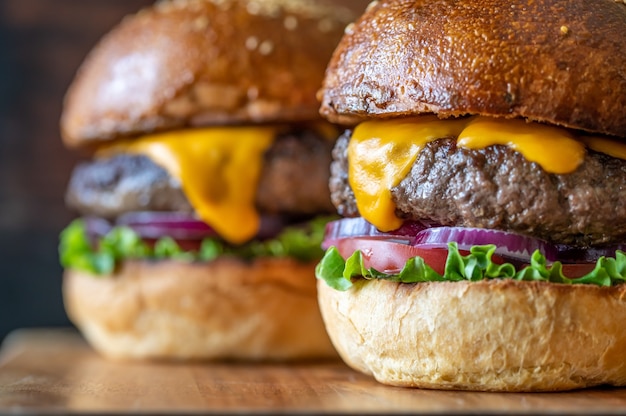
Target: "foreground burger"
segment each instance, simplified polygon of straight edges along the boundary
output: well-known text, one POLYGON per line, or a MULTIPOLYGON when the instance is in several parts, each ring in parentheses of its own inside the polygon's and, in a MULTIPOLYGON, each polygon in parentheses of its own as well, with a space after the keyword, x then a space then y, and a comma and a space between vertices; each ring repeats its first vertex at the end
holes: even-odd
POLYGON ((84 63, 67 93, 61 129, 66 145, 95 151, 94 159, 75 168, 67 192, 67 202, 84 216, 63 231, 60 250, 64 268, 64 298, 68 315, 98 351, 112 358, 202 359, 295 359, 334 356, 317 307, 314 268, 323 253, 319 248, 325 222, 319 216, 333 211, 327 185, 335 130, 319 117, 316 97, 327 62, 347 23, 345 10, 306 1, 162 1, 126 19, 100 42, 84 63))
POLYGON ((563 390, 603 384, 626 385, 626 332, 623 323, 626 319, 626 257, 621 250, 626 233, 626 53, 622 40, 626 30, 626 4, 606 0, 481 2, 388 0, 372 3, 363 17, 347 30, 328 67, 322 91, 322 114, 331 121, 356 126, 340 138, 335 148, 330 185, 334 204, 346 219, 328 225, 324 247, 329 249, 317 270, 320 305, 330 337, 343 359, 352 367, 391 385, 444 389, 522 391, 563 390))

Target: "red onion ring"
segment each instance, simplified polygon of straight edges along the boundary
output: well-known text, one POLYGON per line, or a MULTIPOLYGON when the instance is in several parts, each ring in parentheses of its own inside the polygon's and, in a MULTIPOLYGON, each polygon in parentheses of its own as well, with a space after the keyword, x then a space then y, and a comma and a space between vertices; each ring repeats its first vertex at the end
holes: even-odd
POLYGON ((457 227, 446 227, 424 222, 407 222, 400 228, 391 232, 381 232, 362 217, 341 219, 327 224, 325 240, 322 244, 323 249, 336 245, 339 240, 347 238, 370 238, 411 245, 418 247, 445 248, 449 242, 456 242, 461 250, 469 250, 470 246, 492 244, 497 246, 496 253, 501 256, 522 263, 528 263, 530 257, 535 250, 539 250, 549 262, 560 261, 565 264, 595 263, 600 257, 615 257, 615 250, 626 251, 626 244, 620 244, 598 247, 578 247, 563 245, 555 245, 545 241, 524 235, 497 230, 457 227))
POLYGON ((190 214, 179 212, 131 212, 118 217, 115 224, 119 226, 126 226, 132 229, 139 234, 142 238, 153 239, 167 236, 177 239, 195 240, 215 236, 215 231, 207 224, 199 220, 190 214))
MULTIPOLYGON (((90 236, 101 237, 105 235, 115 226, 127 226, 137 233, 141 238, 155 240, 167 236, 177 240, 199 241, 205 238, 218 236, 211 226, 198 219, 192 213, 140 211, 142 212, 132 212, 124 214, 115 221, 111 221, 96 217, 86 217, 85 221, 87 232, 90 236)), ((265 239, 274 237, 288 224, 287 220, 278 216, 262 216, 260 227, 255 239, 265 239)))
POLYGON ((331 246, 336 244, 337 241, 344 238, 367 237, 389 240, 399 243, 406 244, 412 244, 417 233, 429 227, 421 222, 414 222, 406 221, 399 229, 388 232, 379 231, 376 227, 361 217, 354 218, 345 218, 327 223, 325 230, 325 238, 321 246, 325 250, 331 246))
POLYGON ((89 216, 83 218, 86 230, 87 235, 92 238, 101 237, 107 234, 113 227, 111 222, 103 218, 89 216))
POLYGON ((456 242, 460 250, 469 250, 472 246, 493 244, 497 246, 495 253, 503 257, 521 261, 529 261, 533 253, 538 249, 550 263, 557 260, 557 249, 551 244, 542 240, 518 234, 496 230, 488 229, 457 227, 434 227, 423 230, 416 235, 413 246, 423 248, 446 248, 449 242, 456 242))

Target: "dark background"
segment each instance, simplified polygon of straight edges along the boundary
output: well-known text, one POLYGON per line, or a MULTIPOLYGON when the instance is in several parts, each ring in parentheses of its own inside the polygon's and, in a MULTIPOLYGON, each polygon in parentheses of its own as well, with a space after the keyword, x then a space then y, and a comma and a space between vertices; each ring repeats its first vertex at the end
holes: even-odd
MULTIPOLYGON (((59 233, 74 216, 64 207, 63 194, 72 168, 80 156, 66 150, 61 143, 58 124, 61 112, 63 95, 84 57, 102 35, 112 28, 123 16, 151 3, 151 0, 0 0, 0 343, 8 332, 16 328, 69 325, 62 303, 61 294, 62 270, 58 262, 57 247, 59 233)), ((336 2, 349 5, 359 12, 366 6, 368 0, 342 0, 336 2)))

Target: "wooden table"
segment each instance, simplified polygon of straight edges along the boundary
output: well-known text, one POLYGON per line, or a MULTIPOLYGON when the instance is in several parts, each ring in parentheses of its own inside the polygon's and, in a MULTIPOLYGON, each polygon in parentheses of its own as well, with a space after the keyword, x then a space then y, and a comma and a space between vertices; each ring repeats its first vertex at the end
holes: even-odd
POLYGON ((215 413, 393 413, 403 412, 426 413, 504 413, 561 412, 587 414, 594 413, 626 413, 626 389, 603 388, 561 393, 517 394, 433 391, 388 387, 351 370, 340 362, 300 363, 292 365, 274 364, 200 363, 127 363, 106 361, 93 352, 75 331, 62 329, 16 331, 7 338, 0 352, 0 413, 69 413, 133 411, 168 413, 194 412, 215 413))

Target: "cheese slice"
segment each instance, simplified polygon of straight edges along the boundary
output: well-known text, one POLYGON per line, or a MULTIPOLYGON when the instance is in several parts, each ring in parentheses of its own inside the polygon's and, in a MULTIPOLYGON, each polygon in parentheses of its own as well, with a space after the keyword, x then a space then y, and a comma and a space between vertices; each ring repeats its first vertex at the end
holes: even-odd
POLYGON ((398 185, 408 173, 423 146, 430 141, 444 137, 458 137, 468 120, 441 120, 435 116, 425 116, 418 119, 398 119, 383 121, 371 121, 362 123, 355 128, 348 148, 349 182, 355 194, 358 208, 362 216, 383 231, 390 231, 401 226, 403 221, 395 216, 395 205, 392 201, 390 189, 398 185))
POLYGON ((585 143, 589 148, 626 160, 626 145, 604 138, 589 137, 583 138, 575 137, 569 130, 521 120, 499 119, 479 116, 466 118, 441 120, 435 116, 421 116, 415 118, 367 121, 356 127, 348 147, 349 181, 355 195, 358 210, 363 217, 382 231, 394 230, 401 226, 402 220, 395 215, 396 208, 391 195, 391 189, 399 184, 408 174, 421 149, 429 142, 441 138, 449 137, 456 138, 458 146, 470 149, 481 149, 494 145, 506 145, 522 154, 527 160, 537 163, 547 172, 557 174, 566 174, 574 171, 583 163, 585 155, 585 143))
POLYGON ((181 182, 183 190, 198 216, 227 241, 234 244, 240 244, 252 238, 257 234, 260 224, 260 217, 255 207, 255 197, 262 168, 264 152, 272 145, 278 128, 269 126, 218 127, 189 129, 145 136, 116 146, 111 151, 142 154, 149 157, 181 182))
POLYGON ((494 145, 505 145, 522 154, 527 160, 539 164, 547 173, 564 174, 573 172, 583 162, 585 154, 585 147, 583 143, 575 139, 573 135, 566 129, 515 119, 500 119, 485 117, 477 117, 468 123, 467 127, 462 131, 457 140, 457 146, 472 149, 482 149, 494 145))
POLYGON ((615 158, 622 159, 626 159, 626 144, 617 141, 611 138, 606 137, 588 136, 582 136, 581 139, 589 148, 597 152, 603 153, 615 158))

